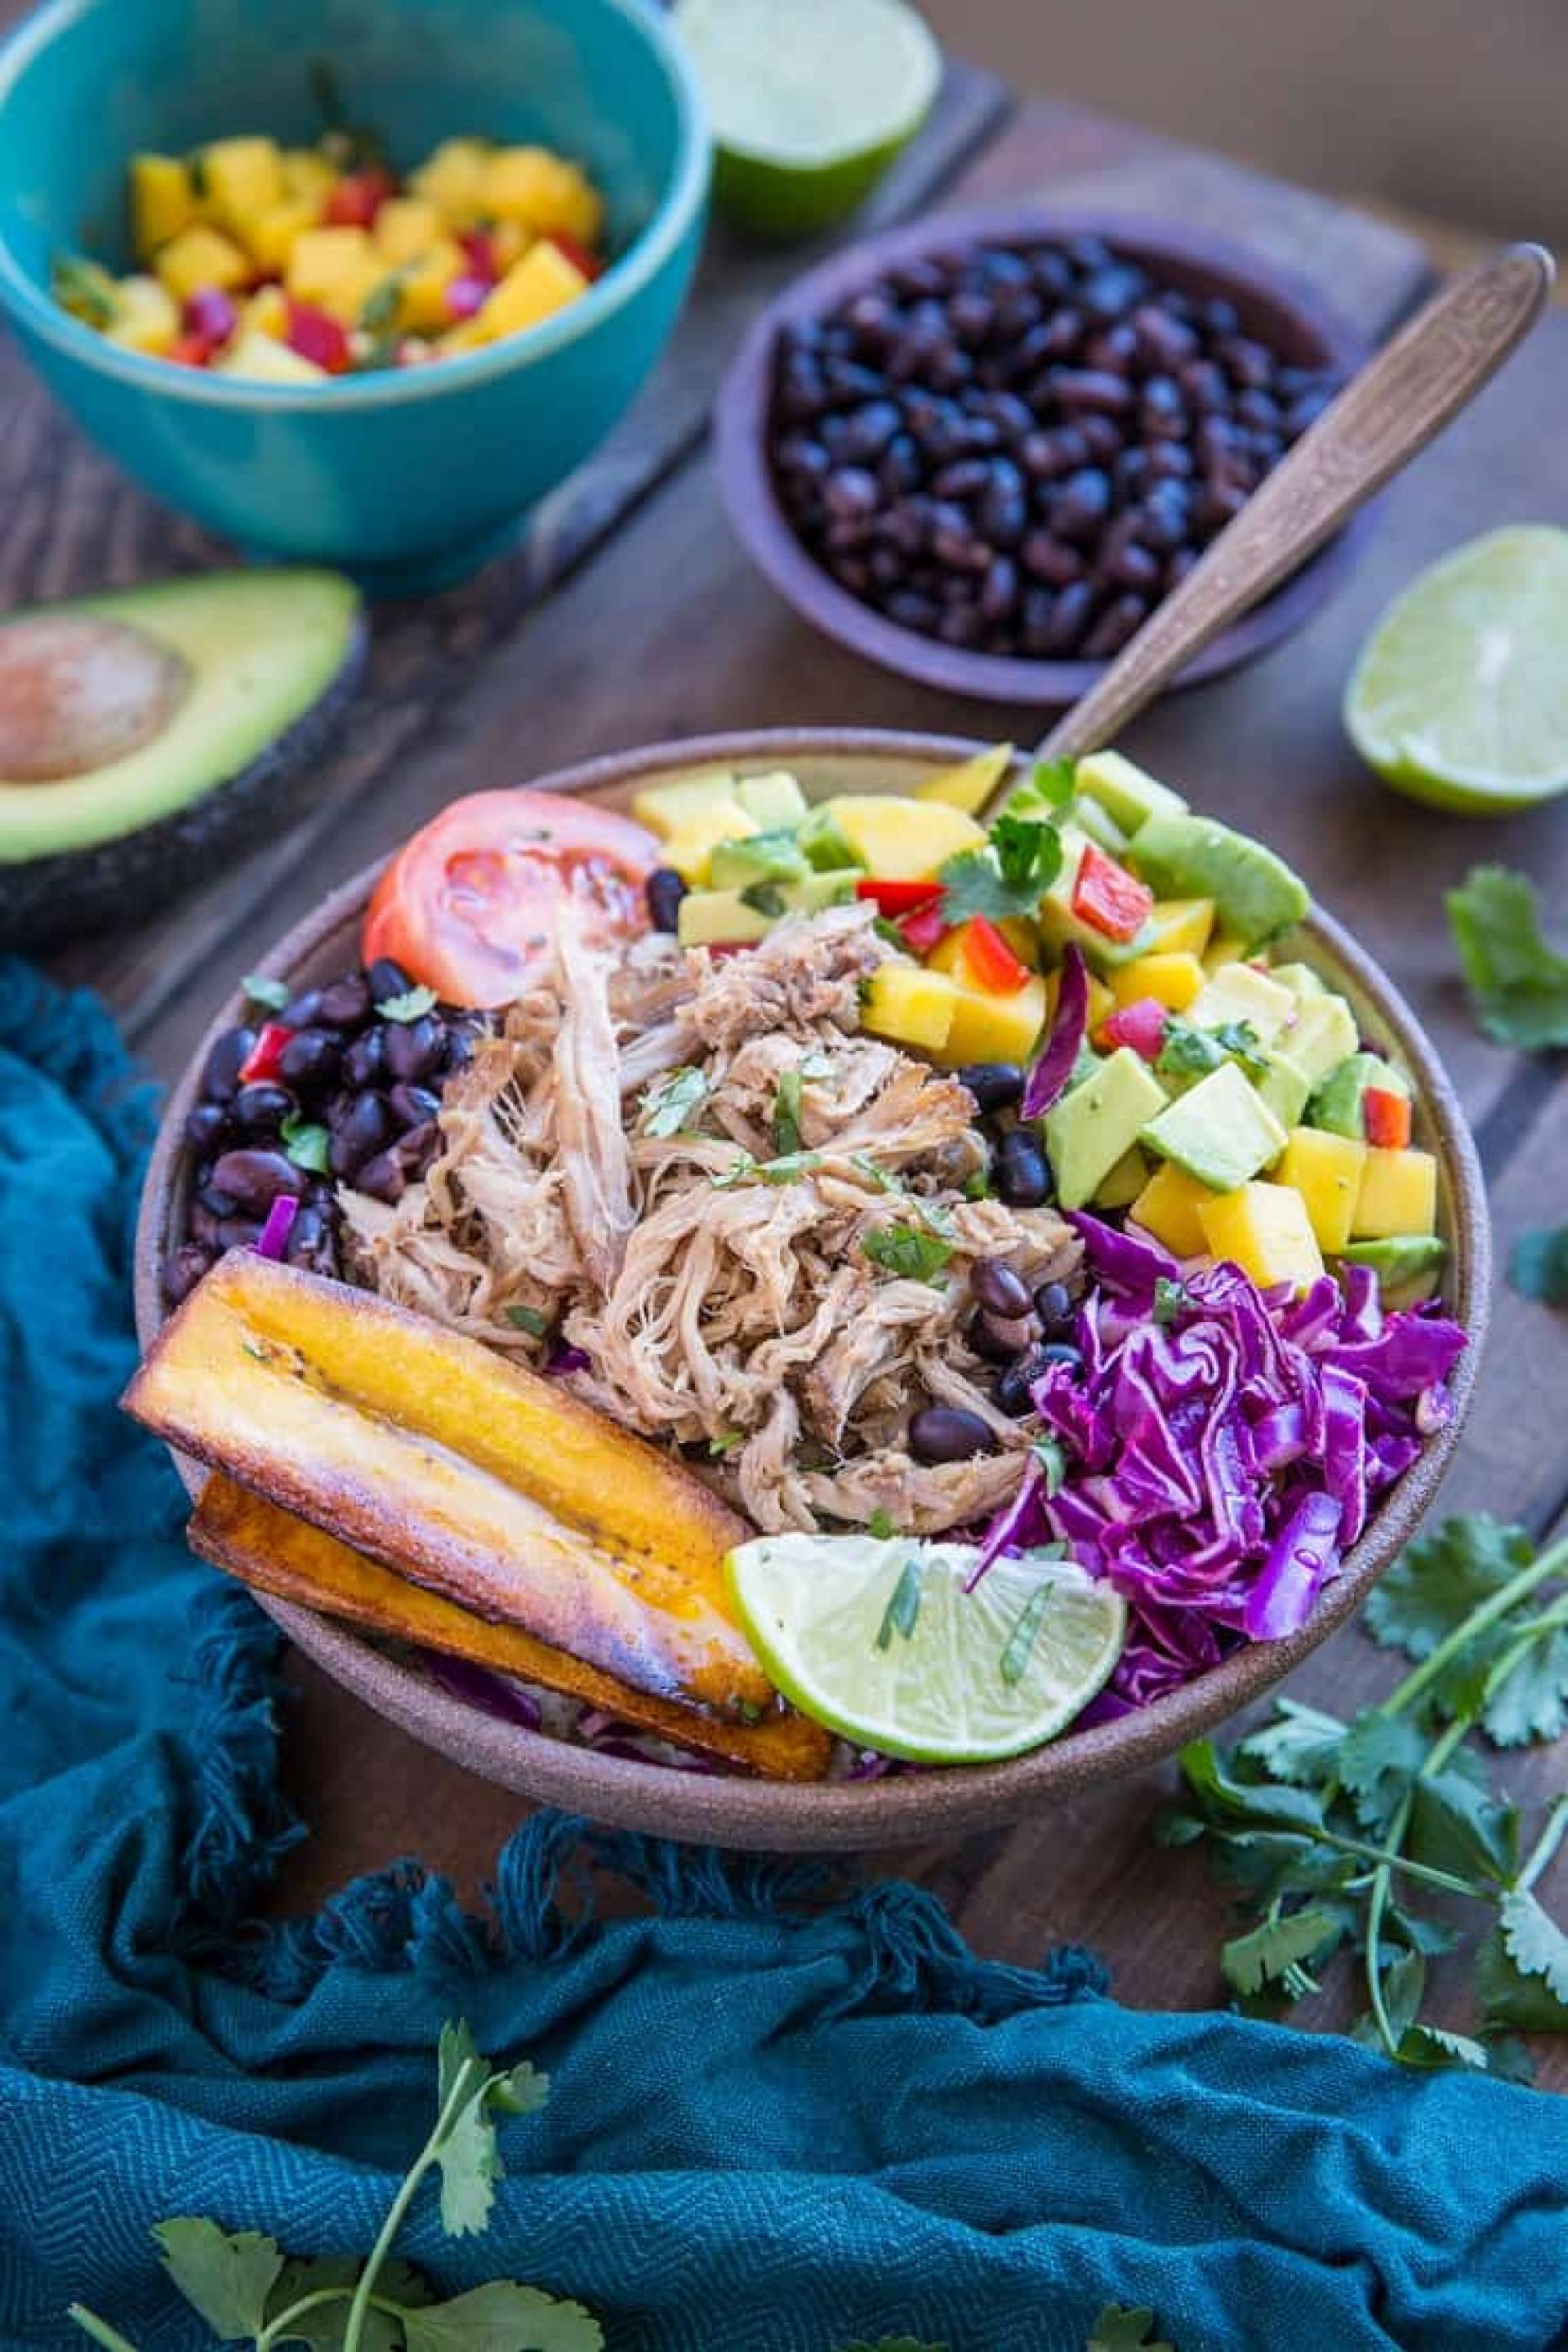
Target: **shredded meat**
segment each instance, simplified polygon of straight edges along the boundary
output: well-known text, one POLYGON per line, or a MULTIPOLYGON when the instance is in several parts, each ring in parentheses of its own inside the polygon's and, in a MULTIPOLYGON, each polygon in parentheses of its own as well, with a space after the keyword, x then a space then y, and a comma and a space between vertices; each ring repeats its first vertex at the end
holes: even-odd
POLYGON ((647 944, 613 969, 568 932, 549 981, 511 1009, 445 1099, 442 1157, 395 1209, 346 1191, 344 1213, 359 1270, 386 1295, 498 1346, 537 1357, 541 1326, 586 1354, 589 1369, 570 1375, 578 1391, 623 1423, 679 1446, 763 1529, 866 1523, 882 1512, 910 1532, 937 1532, 983 1516, 1015 1487, 1026 1434, 994 1405, 969 1339, 975 1261, 1000 1258, 1034 1286, 1075 1275, 1079 1246, 1058 1214, 966 1196, 984 1160, 970 1097, 956 1081, 858 1029, 861 983, 889 952, 862 907, 786 921, 744 958, 647 944), (921 1465, 906 1446, 910 1416, 931 1402, 980 1414, 997 1450, 957 1465, 921 1465), (888 1239, 930 1255, 930 1265, 887 1263, 888 1239))

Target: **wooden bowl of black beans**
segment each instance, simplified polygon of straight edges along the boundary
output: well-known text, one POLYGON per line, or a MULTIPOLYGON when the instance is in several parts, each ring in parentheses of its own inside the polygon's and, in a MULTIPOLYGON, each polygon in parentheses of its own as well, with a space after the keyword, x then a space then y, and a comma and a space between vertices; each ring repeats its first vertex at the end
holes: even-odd
MULTIPOLYGON (((1061 709, 1079 699, 1366 355, 1363 342, 1312 294, 1229 242, 1169 224, 1036 206, 943 216, 854 246, 795 283, 753 325, 722 389, 716 420, 721 477, 732 523, 757 565, 804 619, 875 663, 941 690, 1017 705, 1061 709)), ((1215 639, 1175 681, 1192 684, 1254 656, 1302 622, 1344 574, 1364 515, 1237 625, 1215 639)))

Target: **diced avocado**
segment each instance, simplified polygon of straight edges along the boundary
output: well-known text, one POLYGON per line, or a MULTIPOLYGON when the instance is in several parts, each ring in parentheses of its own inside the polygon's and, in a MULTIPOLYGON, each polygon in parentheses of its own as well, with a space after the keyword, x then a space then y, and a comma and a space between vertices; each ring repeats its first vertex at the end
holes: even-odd
POLYGON ((1186 1007, 1186 1017, 1194 1026, 1212 1030, 1245 1022, 1263 1046, 1269 1046, 1297 1014, 1298 1001, 1289 990, 1245 961, 1227 965, 1207 980, 1199 995, 1186 1007))
POLYGON ((745 889, 755 884, 796 882, 808 873, 807 862, 793 831, 776 830, 752 835, 748 838, 721 841, 713 847, 710 863, 710 881, 715 889, 745 889))
POLYGON ((1108 1211, 1129 1207, 1144 1191, 1149 1181, 1149 1162, 1142 1150, 1135 1147, 1118 1160, 1100 1183, 1094 1197, 1095 1208, 1108 1211))
POLYGON ((1125 1046, 1116 1052, 1085 1079, 1070 1087, 1046 1116, 1043 1133, 1054 1172, 1058 1198, 1064 1208, 1083 1208, 1165 1105, 1164 1092, 1140 1056, 1125 1046))
POLYGON ((182 578, 14 612, 0 625, 0 935, 7 947, 34 946, 144 919, 165 898, 225 865, 226 852, 276 839, 315 776, 321 751, 351 700, 364 658, 363 602, 347 579, 323 570, 247 570, 182 578))
POLYGON ((1094 801, 1083 800, 1074 805, 1074 821, 1086 835, 1110 855, 1120 859, 1124 858, 1130 837, 1103 807, 1094 801))
POLYGON ((784 911, 814 913, 854 900, 861 876, 860 869, 850 867, 846 869, 806 874, 802 879, 777 886, 784 911))
POLYGON ((1146 1147, 1171 1160, 1215 1192, 1224 1193, 1237 1190, 1279 1156, 1287 1142, 1285 1128, 1234 1062, 1226 1062, 1151 1119, 1139 1139, 1146 1147))
POLYGON ((710 771, 672 779, 640 790, 632 800, 632 814, 662 839, 716 810, 738 806, 735 781, 730 771, 710 771))
POLYGON ((1104 751, 1079 760, 1073 779, 1077 793, 1098 804, 1127 835, 1134 835, 1152 816, 1184 814, 1189 805, 1182 796, 1117 751, 1104 751))
POLYGON ((1208 896, 1215 900, 1221 930, 1234 934, 1249 949, 1300 922, 1309 911, 1310 901, 1306 887, 1283 860, 1262 845, 1215 821, 1185 812, 1158 812, 1138 829, 1128 855, 1141 877, 1162 898, 1208 896))
POLYGON ((1292 1058, 1317 1087, 1357 1048, 1358 1034, 1352 1011, 1343 999, 1326 991, 1319 994, 1298 996, 1295 1017, 1284 1039, 1292 1058))
POLYGON ((826 803, 811 807, 796 829, 795 839, 809 866, 819 870, 833 870, 849 867, 863 871, 865 866, 837 824, 826 803))
POLYGON ((1436 1234, 1394 1236, 1351 1243, 1342 1253, 1344 1263, 1370 1267, 1378 1276, 1384 1294, 1407 1294, 1419 1287, 1429 1288, 1446 1261, 1447 1244, 1436 1234))
POLYGON ((1290 1129, 1300 1125, 1311 1092, 1311 1082, 1289 1053, 1278 1048, 1269 1051, 1264 1071, 1253 1074, 1253 1083, 1259 1097, 1284 1128, 1290 1129))
POLYGON ((1270 976, 1299 997, 1320 997, 1329 992, 1328 984, 1311 967, 1300 961, 1271 967, 1270 976))
POLYGON ((1130 941, 1117 942, 1080 919, 1073 911, 1073 900, 1079 868, 1089 839, 1080 826, 1070 823, 1059 826, 1063 853, 1061 867, 1041 903, 1038 919, 1043 936, 1058 950, 1076 942, 1093 969, 1102 971, 1115 969, 1151 950, 1155 941, 1153 922, 1145 923, 1130 941))
POLYGON ((1358 1050, 1342 1061, 1311 1097, 1307 1115, 1310 1125, 1362 1140, 1365 1135, 1363 1103, 1368 1089, 1391 1091, 1409 1098, 1411 1089, 1405 1076, 1380 1056, 1358 1050))
POLYGON ((765 937, 774 919, 748 904, 739 889, 690 890, 681 901, 679 915, 679 940, 682 947, 753 942, 765 937))
POLYGON ((783 771, 740 780, 734 787, 735 796, 743 809, 767 832, 796 828, 808 813, 806 799, 795 775, 783 771))

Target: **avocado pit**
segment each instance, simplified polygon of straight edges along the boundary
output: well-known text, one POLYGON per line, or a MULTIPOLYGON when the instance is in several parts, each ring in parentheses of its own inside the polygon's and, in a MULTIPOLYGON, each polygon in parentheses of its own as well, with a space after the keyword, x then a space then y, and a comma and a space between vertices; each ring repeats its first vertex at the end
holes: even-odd
POLYGON ((192 681, 189 665, 177 652, 123 622, 77 614, 41 614, 0 625, 0 778, 15 782, 47 783, 89 773, 137 752, 163 732, 186 697, 192 681))

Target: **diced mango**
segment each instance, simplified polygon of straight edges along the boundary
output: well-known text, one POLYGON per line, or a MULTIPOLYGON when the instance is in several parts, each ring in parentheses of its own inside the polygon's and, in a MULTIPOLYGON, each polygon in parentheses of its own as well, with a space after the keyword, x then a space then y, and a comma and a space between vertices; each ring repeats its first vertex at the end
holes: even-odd
POLYGON ((1020 989, 1006 996, 986 994, 959 986, 952 1022, 938 1057, 949 1067, 960 1067, 971 1062, 994 1061, 1026 1062, 1037 1043, 1046 1018, 1045 981, 1037 973, 1020 989))
POLYGON ((1001 783, 1015 755, 1013 744, 998 744, 959 764, 940 770, 917 788, 916 798, 955 806, 968 815, 976 816, 1001 783))
POLYGON ((1131 1206, 1130 1217, 1179 1258, 1200 1255, 1207 1246, 1199 1212, 1202 1206, 1221 1198, 1172 1161, 1161 1164, 1131 1206))
POLYGON ((377 247, 388 263, 396 266, 419 257, 444 236, 446 225, 435 205, 426 200, 415 197, 393 197, 383 204, 377 211, 372 232, 377 247))
POLYGON ((433 205, 448 227, 465 228, 476 226, 489 210, 485 187, 486 173, 493 151, 489 142, 468 137, 441 142, 426 163, 411 176, 408 184, 412 194, 433 205))
POLYGON ((1321 1249, 1328 1254, 1342 1253, 1350 1239, 1367 1156, 1367 1146, 1355 1139, 1327 1131, 1297 1126, 1291 1129, 1286 1149, 1274 1171, 1278 1181, 1296 1189, 1303 1198, 1311 1226, 1321 1249))
POLYGON ((1206 973, 1212 976, 1230 966, 1246 961, 1248 954, 1247 944, 1234 934, 1222 933, 1214 938, 1202 958, 1206 973))
POLYGON ((683 827, 692 818, 720 808, 738 816, 743 814, 736 795, 734 776, 730 771, 711 771, 702 773, 680 776, 640 790, 632 800, 632 813, 636 820, 663 839, 683 827))
POLYGON ((1376 1239, 1431 1234, 1436 1226, 1436 1159, 1424 1150, 1369 1148, 1351 1230, 1354 1239, 1376 1239))
POLYGON ((134 245, 138 259, 148 262, 161 247, 199 218, 199 205, 188 169, 183 160, 156 153, 142 153, 133 158, 131 169, 131 195, 134 245))
POLYGON ((558 230, 590 249, 597 243, 603 226, 604 204, 584 172, 575 164, 541 146, 499 148, 487 157, 482 176, 481 209, 486 217, 516 222, 542 236, 558 230))
POLYGON ((242 229, 246 223, 282 202, 285 194, 279 149, 272 139, 258 135, 223 139, 205 146, 200 152, 202 184, 205 198, 216 218, 231 227, 242 229))
POLYGON ((288 300, 279 286, 267 285, 259 289, 246 300, 241 312, 242 329, 270 336, 281 341, 287 339, 289 320, 288 300))
POLYGON ((958 1006, 959 992, 953 981, 943 972, 892 960, 881 965, 866 983, 861 1013, 863 1028, 893 1042, 937 1053, 947 1044, 958 1006))
POLYGON ((199 221, 181 232, 158 250, 153 265, 156 274, 176 303, 183 304, 202 289, 232 290, 248 282, 254 272, 249 257, 229 237, 199 221))
POLYGON ((446 289, 466 267, 462 250, 452 239, 440 236, 416 263, 401 267, 398 284, 398 324, 404 331, 416 333, 437 333, 452 323, 446 301, 446 289))
POLYGON ((287 198, 239 224, 239 232, 258 268, 272 277, 284 275, 297 240, 314 226, 319 217, 319 205, 308 198, 287 198))
POLYGON ((559 247, 545 240, 532 246, 509 271, 486 301, 477 318, 489 341, 526 331, 581 298, 590 282, 559 247))
POLYGON ((1118 1004, 1127 1005, 1150 997, 1173 1012, 1184 1012, 1194 1002, 1205 985, 1205 973, 1196 955, 1188 951, 1163 951, 1140 957, 1111 974, 1110 989, 1118 1004))
POLYGON ((969 815, 951 804, 889 794, 837 796, 824 803, 858 861, 878 880, 932 880, 946 859, 985 843, 984 830, 969 815))
POLYGON ((1237 1265, 1261 1289, 1286 1283, 1299 1294, 1324 1273, 1323 1261, 1301 1194, 1283 1184, 1254 1181, 1229 1193, 1211 1196, 1197 1211, 1207 1248, 1215 1258, 1237 1265))
POLYGON ((285 280, 288 292, 297 299, 324 310, 345 325, 356 324, 364 302, 385 275, 385 266, 368 232, 360 226, 332 226, 310 229, 297 238, 289 260, 285 280))
POLYGON ((287 149, 280 156, 280 174, 285 198, 312 202, 319 218, 321 207, 340 176, 325 157, 313 149, 287 149))
POLYGON ((214 362, 215 371, 254 381, 283 384, 329 381, 325 371, 268 333, 246 328, 234 339, 221 358, 214 362))
POLYGON ((734 803, 694 814, 665 840, 665 863, 679 872, 690 887, 699 888, 707 885, 712 851, 720 842, 749 838, 758 831, 756 824, 734 803))
POLYGON ((153 356, 164 356, 171 349, 180 331, 181 317, 179 307, 157 278, 132 274, 118 281, 115 289, 115 319, 106 331, 108 339, 124 347, 153 356))

